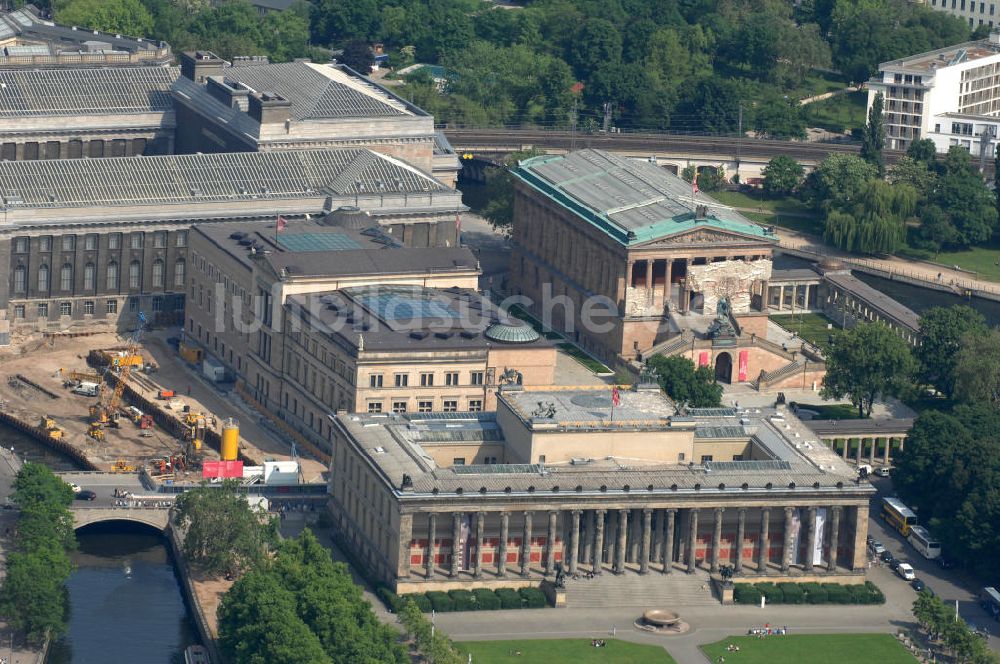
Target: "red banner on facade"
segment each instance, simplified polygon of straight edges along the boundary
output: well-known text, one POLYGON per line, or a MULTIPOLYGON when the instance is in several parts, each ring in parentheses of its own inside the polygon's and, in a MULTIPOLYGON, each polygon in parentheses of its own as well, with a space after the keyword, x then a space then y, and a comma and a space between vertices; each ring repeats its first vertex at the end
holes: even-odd
POLYGON ((709 351, 702 351, 699 356, 698 366, 709 366, 709 351))
POLYGON ((243 461, 203 461, 203 478, 243 478, 243 461))
POLYGON ((739 354, 738 379, 739 382, 745 382, 748 378, 748 360, 749 350, 742 350, 739 354))

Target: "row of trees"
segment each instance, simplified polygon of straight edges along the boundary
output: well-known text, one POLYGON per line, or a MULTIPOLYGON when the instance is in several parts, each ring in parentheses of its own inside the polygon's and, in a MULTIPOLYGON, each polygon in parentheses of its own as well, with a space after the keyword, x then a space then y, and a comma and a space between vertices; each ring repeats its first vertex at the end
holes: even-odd
MULTIPOLYGON (((226 592, 218 611, 220 648, 229 661, 253 663, 276 662, 294 662, 304 664, 402 664, 410 661, 394 629, 379 622, 345 564, 333 562, 327 549, 320 544, 308 529, 297 538, 283 542, 272 557, 257 562, 226 592)), ((438 662, 455 661, 438 658, 438 662)))
POLYGON ((18 474, 14 484, 13 501, 20 510, 14 547, 7 557, 6 573, 0 598, 0 611, 14 629, 25 634, 29 642, 40 644, 48 637, 56 637, 65 631, 68 608, 66 582, 72 570, 68 553, 76 548, 75 529, 69 507, 73 499, 72 489, 42 464, 26 463, 18 474))
POLYGON ((328 50, 383 42, 397 68, 417 61, 443 65, 450 73, 444 94, 425 76, 410 81, 406 94, 444 121, 497 124, 524 123, 568 125, 575 120, 582 129, 597 129, 608 120, 622 127, 734 132, 741 126, 774 137, 803 137, 808 110, 796 102, 812 90, 807 78, 814 69, 838 68, 848 80, 865 81, 880 61, 967 40, 970 29, 960 20, 904 0, 872 0, 860 6, 852 0, 791 4, 778 1, 722 0, 708 4, 687 0, 651 3, 640 0, 535 0, 522 9, 510 10, 476 0, 321 0, 261 16, 244 0, 50 0, 58 21, 99 29, 165 39, 179 51, 196 47, 212 49, 223 56, 265 54, 277 60, 305 57, 323 58, 328 50))
MULTIPOLYGON (((966 248, 988 242, 998 230, 998 201, 996 195, 990 191, 966 149, 954 146, 940 159, 931 140, 913 141, 907 152, 883 177, 882 145, 867 129, 861 156, 834 154, 829 156, 806 178, 801 165, 786 156, 775 157, 763 170, 765 192, 775 198, 796 193, 823 218, 825 240, 844 250, 872 254, 893 254, 906 247, 935 254, 946 248, 966 248)), ((869 126, 880 122, 873 114, 869 126)))
POLYGON ((927 632, 930 638, 941 643, 954 654, 957 660, 969 664, 995 664, 1000 661, 1000 655, 990 650, 986 640, 971 631, 968 625, 955 614, 954 608, 946 604, 938 597, 926 592, 920 592, 913 606, 913 613, 919 623, 927 632))

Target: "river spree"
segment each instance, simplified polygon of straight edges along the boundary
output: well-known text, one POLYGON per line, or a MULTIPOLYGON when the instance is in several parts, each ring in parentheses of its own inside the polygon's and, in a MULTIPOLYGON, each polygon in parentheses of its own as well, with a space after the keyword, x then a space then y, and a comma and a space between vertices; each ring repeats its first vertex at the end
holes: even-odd
POLYGON ((78 531, 79 550, 70 556, 76 568, 68 582, 70 609, 68 634, 52 646, 47 664, 99 664, 116 663, 141 664, 182 664, 184 647, 197 641, 163 537, 139 526, 119 522, 91 526, 78 531))

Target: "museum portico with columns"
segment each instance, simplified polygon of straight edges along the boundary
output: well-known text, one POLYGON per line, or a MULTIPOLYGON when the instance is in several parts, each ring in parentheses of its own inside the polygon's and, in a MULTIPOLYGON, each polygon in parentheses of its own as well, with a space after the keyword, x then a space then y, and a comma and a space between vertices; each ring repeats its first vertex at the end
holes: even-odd
POLYGON ((436 589, 538 585, 561 566, 568 574, 621 575, 711 574, 730 564, 737 574, 863 581, 870 485, 856 481, 856 473, 788 413, 772 409, 750 412, 727 408, 680 411, 653 386, 621 392, 616 407, 607 389, 507 387, 498 394, 497 413, 371 414, 340 413, 331 417, 335 437, 330 484, 330 507, 340 539, 372 576, 401 593, 436 589))

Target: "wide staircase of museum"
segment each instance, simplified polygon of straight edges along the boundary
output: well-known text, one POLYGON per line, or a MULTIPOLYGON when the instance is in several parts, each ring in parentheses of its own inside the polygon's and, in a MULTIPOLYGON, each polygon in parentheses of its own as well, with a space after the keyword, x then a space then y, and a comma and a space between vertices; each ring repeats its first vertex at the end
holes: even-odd
POLYGON ((690 575, 680 570, 676 570, 667 576, 655 570, 643 576, 631 571, 621 575, 615 575, 607 571, 599 577, 588 579, 566 579, 566 604, 571 608, 636 607, 641 606, 650 607, 709 606, 718 604, 711 591, 711 584, 707 573, 701 571, 690 575))

